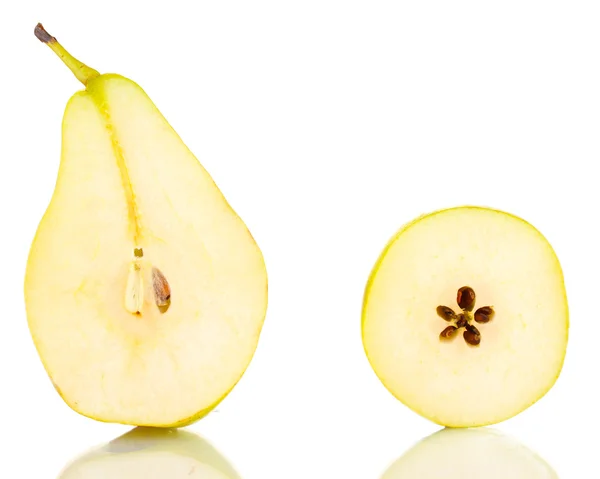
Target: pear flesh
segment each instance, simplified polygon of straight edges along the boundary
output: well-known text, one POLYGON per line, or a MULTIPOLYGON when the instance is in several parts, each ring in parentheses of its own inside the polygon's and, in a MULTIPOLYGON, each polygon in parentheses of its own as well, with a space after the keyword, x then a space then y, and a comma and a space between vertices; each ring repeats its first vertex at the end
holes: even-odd
POLYGON ((225 200, 215 183, 138 85, 120 75, 91 75, 85 89, 71 97, 64 112, 61 162, 54 194, 33 241, 27 266, 25 292, 28 321, 35 345, 48 373, 63 399, 78 413, 103 421, 136 425, 175 426, 190 423, 213 409, 237 383, 251 360, 259 338, 267 307, 267 277, 262 254, 247 228, 225 200))
POLYGON ((437 212, 420 218, 401 229, 389 243, 373 269, 365 293, 363 308, 362 331, 364 347, 371 365, 381 381, 392 394, 411 409, 437 424, 453 427, 470 427, 497 423, 518 414, 534 403, 549 391, 559 376, 566 352, 568 333, 568 308, 561 266, 550 244, 535 228, 523 220, 503 212, 479 207, 462 207, 437 212), (451 308, 456 315, 464 314, 480 334, 480 343, 475 346, 466 328, 460 328, 448 339, 439 336, 448 327, 456 327, 457 321, 444 320, 437 312, 439 306, 451 308), (458 304, 458 291, 467 286, 475 293, 474 305, 467 304, 463 295, 464 311, 458 304), (493 309, 492 319, 484 323, 475 322, 480 307, 493 309))

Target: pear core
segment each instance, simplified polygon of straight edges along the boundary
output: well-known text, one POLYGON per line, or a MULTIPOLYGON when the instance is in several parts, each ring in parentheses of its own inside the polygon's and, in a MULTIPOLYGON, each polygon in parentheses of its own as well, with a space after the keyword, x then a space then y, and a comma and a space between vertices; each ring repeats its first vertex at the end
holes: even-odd
POLYGON ((66 106, 62 128, 62 156, 54 193, 31 246, 25 280, 25 298, 29 327, 38 353, 57 391, 73 410, 97 420, 135 425, 167 427, 185 425, 205 415, 223 399, 243 375, 256 349, 267 308, 267 276, 262 253, 242 220, 237 216, 213 181, 138 84, 116 74, 101 75, 72 58, 53 37, 43 33, 39 24, 35 33, 52 48, 86 85, 86 90, 75 93, 66 106))
POLYGON ((372 271, 364 296, 362 320, 362 336, 366 355, 377 376, 393 395, 410 408, 432 421, 444 426, 465 427, 493 424, 514 416, 540 399, 554 384, 562 368, 568 340, 568 307, 562 271, 555 253, 542 234, 524 220, 500 211, 477 207, 461 207, 436 212, 419 218, 401 229, 388 244, 372 271), (462 327, 464 339, 454 337, 462 327))

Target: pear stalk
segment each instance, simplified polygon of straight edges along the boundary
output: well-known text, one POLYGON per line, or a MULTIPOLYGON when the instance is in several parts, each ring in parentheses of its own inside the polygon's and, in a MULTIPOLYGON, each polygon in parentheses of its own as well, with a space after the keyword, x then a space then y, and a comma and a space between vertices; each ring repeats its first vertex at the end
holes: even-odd
POLYGON ((56 38, 52 36, 46 31, 41 23, 38 23, 34 30, 35 36, 43 43, 49 46, 54 52, 73 73, 78 80, 86 86, 93 79, 100 75, 99 72, 89 67, 75 58, 58 42, 56 38))

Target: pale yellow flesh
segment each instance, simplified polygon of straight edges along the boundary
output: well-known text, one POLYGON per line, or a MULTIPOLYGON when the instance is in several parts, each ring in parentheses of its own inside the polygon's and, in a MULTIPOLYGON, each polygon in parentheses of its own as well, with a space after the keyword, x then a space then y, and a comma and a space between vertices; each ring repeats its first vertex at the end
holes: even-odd
POLYGON ((89 452, 65 467, 58 479, 196 479, 239 479, 238 474, 224 457, 202 438, 188 432, 174 431, 164 434, 136 429, 103 447, 89 452))
POLYGON ((546 462, 530 450, 508 437, 493 430, 483 429, 471 430, 445 429, 427 438, 416 445, 393 464, 383 475, 381 479, 550 479, 558 479, 557 475, 546 462))
POLYGON ((267 279, 263 258, 251 235, 205 171, 141 89, 131 81, 115 75, 101 75, 90 82, 86 91, 75 94, 68 104, 64 115, 62 160, 55 192, 33 243, 27 269, 25 289, 29 326, 40 356, 59 393, 73 409, 94 419, 131 424, 164 426, 183 423, 215 406, 239 380, 254 353, 265 315, 267 300, 267 279), (127 312, 126 295, 134 247, 142 247, 143 307, 140 316, 127 312), (151 267, 158 267, 168 281, 172 294, 171 306, 164 315, 158 310, 152 288, 151 267))
POLYGON ((568 335, 568 309, 561 267, 550 245, 536 229, 524 221, 508 214, 484 208, 465 207, 442 211, 421 218, 402 229, 388 245, 373 271, 366 290, 363 311, 363 340, 366 353, 375 372, 389 391, 410 408, 438 424, 459 427, 493 424, 516 415, 538 400, 552 387, 560 373, 565 355, 568 335), (468 346, 460 333, 450 341, 440 341, 439 334, 448 324, 436 314, 436 306, 444 305, 461 312, 456 303, 457 290, 463 286, 472 286, 477 296, 476 306, 494 306, 495 318, 487 324, 476 325, 481 333, 481 344, 477 347, 468 346))

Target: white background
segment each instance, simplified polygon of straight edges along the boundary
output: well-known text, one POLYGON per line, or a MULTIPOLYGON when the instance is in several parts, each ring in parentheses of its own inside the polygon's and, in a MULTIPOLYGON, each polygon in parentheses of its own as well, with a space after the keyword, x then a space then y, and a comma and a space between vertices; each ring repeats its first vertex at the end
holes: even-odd
POLYGON ((131 2, 111 0, 96 2, 37 1, 1 3, 2 61, 0 68, 0 203, 1 207, 0 416, 2 425, 0 478, 54 478, 74 457, 127 431, 128 427, 94 422, 71 411, 55 393, 37 357, 27 329, 22 290, 25 263, 31 239, 52 194, 60 153, 61 118, 66 101, 81 85, 50 51, 33 37, 33 28, 39 20, 77 57, 102 72, 118 72, 140 83, 206 168, 253 233, 266 258, 270 281, 270 306, 257 353, 244 378, 214 414, 188 428, 211 442, 233 465, 243 479, 298 478, 377 478, 415 442, 439 429, 398 403, 377 380, 363 353, 360 335, 361 299, 369 271, 388 239, 403 223, 432 210, 463 204, 489 205, 522 216, 536 226, 553 245, 564 268, 571 310, 571 335, 565 367, 557 385, 537 405, 496 427, 539 453, 562 478, 592 477, 597 470, 597 440, 600 368, 598 166, 600 151, 600 7, 595 1, 295 1, 131 2))

